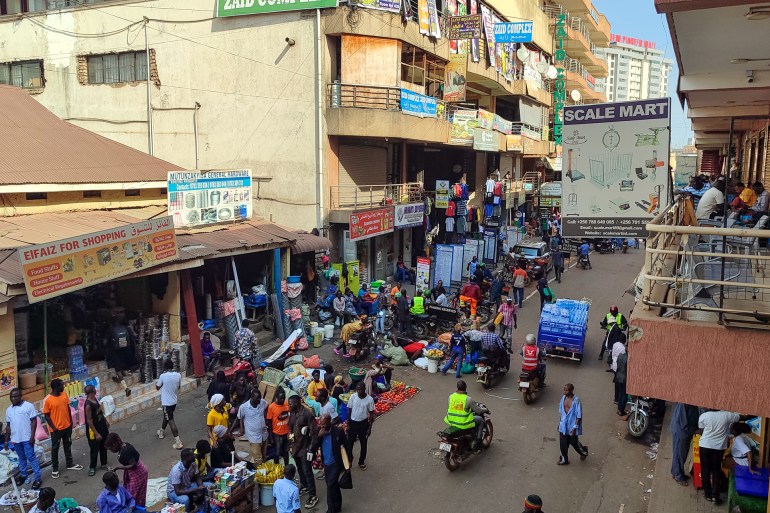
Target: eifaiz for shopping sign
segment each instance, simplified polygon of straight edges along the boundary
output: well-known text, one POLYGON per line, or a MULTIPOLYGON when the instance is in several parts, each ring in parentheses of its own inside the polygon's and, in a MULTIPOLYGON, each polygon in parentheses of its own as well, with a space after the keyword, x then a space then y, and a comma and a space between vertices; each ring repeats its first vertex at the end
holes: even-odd
POLYGON ((394 207, 385 207, 370 210, 360 211, 356 211, 350 215, 349 223, 350 241, 362 240, 383 234, 393 232, 394 228, 394 207))

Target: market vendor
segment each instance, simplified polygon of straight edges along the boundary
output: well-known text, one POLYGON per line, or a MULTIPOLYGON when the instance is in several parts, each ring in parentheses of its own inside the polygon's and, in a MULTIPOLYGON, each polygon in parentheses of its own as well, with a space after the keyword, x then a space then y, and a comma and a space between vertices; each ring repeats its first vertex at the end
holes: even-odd
POLYGON ((195 455, 193 449, 185 448, 181 450, 180 460, 172 468, 169 474, 167 482, 167 496, 169 501, 173 503, 179 503, 185 506, 186 511, 195 511, 194 505, 202 503, 206 490, 203 484, 202 478, 198 472, 195 462, 195 455))
POLYGON ((347 345, 353 333, 359 332, 363 330, 363 322, 366 318, 366 316, 360 316, 362 317, 346 324, 342 328, 340 334, 341 344, 333 350, 337 355, 348 356, 347 345))
MULTIPOLYGON (((204 366, 205 372, 213 372, 220 359, 220 351, 214 344, 212 340, 212 334, 208 331, 204 331, 201 336, 201 348, 204 361, 204 366)), ((217 337, 217 343, 219 343, 219 339, 217 337)))
POLYGON ((253 465, 246 460, 241 460, 235 448, 233 435, 223 426, 219 425, 214 428, 214 432, 217 437, 218 442, 217 446, 212 449, 210 456, 211 469, 223 469, 231 466, 235 463, 242 461, 246 461, 248 468, 252 469, 253 465))
POLYGON ((379 387, 374 384, 379 382, 385 386, 385 390, 389 390, 391 381, 393 368, 385 362, 385 358, 381 355, 378 355, 371 369, 367 371, 363 381, 366 386, 366 394, 376 397, 379 393, 379 387))
POLYGON ((311 375, 312 379, 307 387, 307 392, 308 396, 315 397, 317 391, 321 389, 328 389, 325 383, 325 381, 321 381, 320 376, 320 370, 318 369, 313 370, 311 375))

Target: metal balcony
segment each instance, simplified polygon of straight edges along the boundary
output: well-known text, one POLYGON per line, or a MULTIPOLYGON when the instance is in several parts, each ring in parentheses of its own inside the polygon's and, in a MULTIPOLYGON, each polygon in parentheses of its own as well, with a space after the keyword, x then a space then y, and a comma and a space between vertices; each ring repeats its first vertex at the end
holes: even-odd
POLYGON ((340 210, 355 210, 422 201, 424 197, 423 183, 417 182, 410 182, 412 183, 376 185, 343 185, 330 187, 330 208, 340 210))

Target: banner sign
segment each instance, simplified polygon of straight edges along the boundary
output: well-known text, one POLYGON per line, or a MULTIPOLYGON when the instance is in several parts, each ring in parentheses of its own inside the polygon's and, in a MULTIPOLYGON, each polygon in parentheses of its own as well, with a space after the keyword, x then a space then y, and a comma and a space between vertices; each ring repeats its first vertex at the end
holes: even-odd
POLYGON ((472 146, 474 138, 473 139, 474 130, 478 128, 477 111, 457 111, 453 114, 450 129, 449 144, 457 145, 472 146))
MULTIPOLYGON (((471 57, 473 62, 480 62, 480 49, 479 40, 484 37, 482 35, 477 38, 471 39, 471 57)), ((469 0, 469 11, 472 16, 478 14, 478 0, 469 0)), ((482 20, 482 26, 483 24, 483 18, 482 20)))
POLYGON ((513 134, 511 135, 506 135, 506 143, 507 151, 512 152, 510 151, 517 152, 523 152, 523 147, 522 136, 517 134, 513 134))
POLYGON ((475 14, 460 16, 453 16, 449 18, 448 38, 452 40, 482 38, 482 19, 481 15, 475 14))
POLYGON ((357 0, 356 5, 360 7, 382 10, 395 13, 399 13, 401 1, 399 0, 357 0))
POLYGON ((423 202, 417 202, 413 203, 395 205, 395 228, 406 228, 420 226, 423 224, 425 205, 423 202))
POLYGON ((566 83, 565 77, 564 62, 568 57, 564 48, 564 43, 567 38, 566 25, 567 14, 559 14, 556 21, 555 30, 556 50, 554 54, 554 59, 557 69, 557 76, 554 83, 553 100, 554 111, 553 132, 555 145, 562 145, 562 133, 563 129, 562 114, 566 99, 566 91, 565 87, 566 83))
POLYGON ((252 218, 252 183, 251 170, 235 170, 233 171, 211 171, 203 173, 196 171, 169 172, 167 183, 167 198, 168 214, 173 217, 174 226, 178 228, 186 228, 223 222, 230 222, 252 218))
POLYGON ((427 4, 428 20, 429 30, 427 34, 428 35, 437 39, 441 39, 441 34, 440 21, 438 15, 438 11, 436 3, 436 0, 426 0, 427 4))
POLYGON ((473 146, 473 150, 497 152, 499 150, 498 137, 499 137, 497 132, 491 130, 479 129, 474 130, 473 146))
POLYGON ((467 67, 467 54, 458 53, 450 55, 450 59, 445 68, 445 84, 443 97, 445 102, 458 102, 465 101, 466 97, 467 67))
POLYGON ((497 131, 503 134, 511 134, 512 130, 512 122, 505 119, 496 114, 495 114, 492 128, 497 131))
POLYGON ((436 180, 435 199, 435 207, 438 208, 445 209, 448 207, 448 203, 450 196, 450 180, 436 180))
POLYGON ((394 228, 394 211, 393 207, 387 207, 364 211, 356 211, 350 215, 349 223, 350 239, 352 241, 363 240, 383 234, 392 232, 394 228))
POLYGON ((433 286, 436 287, 438 280, 442 281, 447 292, 451 292, 452 288, 451 286, 452 280, 453 257, 454 253, 452 245, 447 245, 437 244, 435 251, 435 268, 433 280, 433 286))
POLYGON ((431 289, 430 282, 430 269, 431 259, 424 257, 417 257, 415 295, 421 294, 431 289))
POLYGON ((510 22, 496 23, 494 26, 494 35, 496 43, 523 43, 532 42, 533 38, 533 21, 526 21, 522 22, 510 22))
POLYGON ((483 109, 478 109, 478 127, 487 130, 492 130, 494 126, 494 120, 495 114, 490 112, 483 109))
POLYGON ((488 53, 490 66, 497 69, 496 60, 496 46, 494 36, 492 14, 490 10, 486 5, 482 3, 480 5, 486 38, 486 45, 488 53))
POLYGON ((646 237, 645 225, 668 203, 670 178, 668 169, 670 117, 670 98, 650 100, 564 107, 564 132, 572 135, 563 138, 563 159, 567 168, 562 181, 563 235, 573 237, 646 237))
POLYGON ((522 150, 525 155, 538 155, 537 150, 539 140, 535 140, 526 136, 522 136, 522 150))
POLYGON ((18 255, 21 264, 29 303, 35 303, 127 275, 154 266, 177 259, 177 247, 172 216, 159 218, 57 241, 19 248, 18 255))
POLYGON ((405 114, 421 117, 431 117, 435 118, 437 115, 437 99, 402 88, 400 96, 400 101, 401 111, 405 114))
POLYGON ((217 17, 222 17, 270 13, 278 12, 338 7, 338 0, 217 0, 217 17))

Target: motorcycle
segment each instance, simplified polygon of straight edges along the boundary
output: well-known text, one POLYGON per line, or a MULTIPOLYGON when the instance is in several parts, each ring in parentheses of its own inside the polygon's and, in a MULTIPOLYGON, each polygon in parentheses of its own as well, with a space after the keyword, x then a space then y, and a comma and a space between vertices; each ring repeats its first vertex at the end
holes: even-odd
POLYGON ((645 433, 649 427, 652 407, 652 399, 647 397, 635 397, 630 406, 631 410, 628 416, 627 427, 629 434, 637 438, 641 438, 645 433))
POLYGON ((373 346, 376 347, 376 343, 373 331, 373 324, 370 322, 366 322, 362 330, 352 334, 347 344, 348 346, 348 355, 355 361, 359 361, 367 357, 372 352, 376 352, 376 349, 373 350, 373 346))
MULTIPOLYGON (((489 306, 493 303, 486 300, 482 300, 477 303, 476 314, 482 325, 488 323, 492 318, 492 307, 489 306)), ((470 303, 460 300, 457 294, 452 301, 452 307, 459 311, 466 319, 470 319, 472 317, 470 309, 470 303)))
POLYGON ((627 239, 623 239, 621 246, 621 252, 625 254, 628 251, 629 243, 627 239))
POLYGON ((594 245, 595 250, 601 254, 614 253, 615 251, 615 245, 613 241, 609 239, 599 239, 594 245))
POLYGON ((577 264, 583 269, 588 269, 589 267, 589 260, 587 256, 585 255, 579 255, 577 264))
POLYGON ((239 373, 246 373, 247 381, 256 385, 256 374, 251 363, 246 360, 234 356, 230 367, 223 369, 225 376, 227 382, 233 382, 239 373))
POLYGON ((481 383, 482 387, 485 389, 489 389, 492 385, 493 380, 500 378, 506 374, 510 368, 510 348, 508 344, 506 344, 506 354, 504 358, 505 360, 503 366, 499 366, 499 362, 490 361, 490 359, 485 356, 481 356, 478 360, 477 369, 477 382, 481 383))
MULTIPOLYGON (((462 462, 475 452, 472 447, 476 438, 476 428, 462 430, 458 430, 452 427, 447 427, 446 429, 437 433, 439 437, 439 449, 444 452, 444 464, 449 471, 453 471, 457 470, 462 462)), ((476 403, 482 409, 483 427, 483 431, 481 443, 481 449, 488 449, 491 445, 493 437, 493 426, 491 421, 488 417, 491 413, 485 405, 476 403)))

